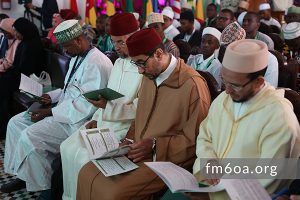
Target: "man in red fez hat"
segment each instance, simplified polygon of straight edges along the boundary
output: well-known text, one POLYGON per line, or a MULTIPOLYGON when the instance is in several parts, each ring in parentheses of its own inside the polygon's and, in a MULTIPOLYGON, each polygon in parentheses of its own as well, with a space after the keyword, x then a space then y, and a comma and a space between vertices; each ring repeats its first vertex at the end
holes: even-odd
POLYGON ((127 46, 132 62, 138 70, 140 74, 144 74, 140 90, 135 122, 130 128, 125 139, 133 141, 130 145, 131 149, 128 154, 128 158, 138 165, 139 167, 133 171, 126 173, 110 177, 105 177, 91 161, 81 169, 78 179, 77 198, 79 200, 92 199, 110 200, 129 199, 150 199, 153 194, 162 190, 165 186, 164 182, 153 172, 149 168, 145 166, 144 162, 159 161, 169 161, 179 165, 190 170, 195 159, 195 145, 200 123, 207 115, 211 100, 208 88, 204 79, 194 70, 185 64, 181 59, 177 59, 173 56, 165 51, 161 37, 157 34, 155 30, 150 28, 141 30, 135 33, 127 39, 127 46))
MULTIPOLYGON (((126 43, 127 38, 139 29, 137 22, 133 14, 129 13, 122 13, 112 17, 110 25, 110 29, 111 39, 115 49, 120 57, 115 62, 109 78, 107 87, 112 89, 124 95, 125 97, 112 101, 107 101, 104 97, 96 101, 91 100, 87 100, 95 106, 99 108, 89 123, 85 124, 85 128, 87 129, 104 127, 105 128, 109 127, 115 134, 118 140, 123 140, 127 133, 132 121, 135 119, 137 99, 139 88, 141 84, 142 75, 138 73, 138 69, 130 62, 131 60, 128 56, 128 49, 126 43)), ((61 155, 63 171, 64 189, 63 199, 76 199, 77 179, 80 170, 83 165, 90 161, 88 151, 84 143, 79 130, 78 130, 67 139, 61 146, 61 155)))

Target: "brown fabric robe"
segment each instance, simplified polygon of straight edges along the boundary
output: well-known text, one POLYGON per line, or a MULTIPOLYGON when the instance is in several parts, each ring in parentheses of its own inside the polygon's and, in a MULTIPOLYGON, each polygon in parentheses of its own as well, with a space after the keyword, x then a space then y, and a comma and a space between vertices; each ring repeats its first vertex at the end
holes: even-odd
MULTIPOLYGON (((132 135, 132 139, 138 141, 144 138, 156 138, 156 149, 157 161, 170 161, 185 168, 190 169, 194 162, 195 158, 195 148, 196 140, 200 123, 207 115, 211 100, 208 88, 205 79, 198 74, 195 70, 185 64, 183 60, 179 59, 176 67, 168 79, 167 79, 157 88, 155 82, 144 77, 142 82, 135 122, 135 130, 134 134, 130 134, 133 128, 130 129, 128 135, 132 135)), ((147 199, 151 198, 152 194, 159 191, 166 186, 159 177, 143 164, 146 161, 152 160, 145 160, 139 163, 139 168, 128 173, 106 178, 102 174, 93 163, 89 162, 81 169, 78 180, 77 197, 78 200, 101 199, 101 200, 124 199, 147 199)))

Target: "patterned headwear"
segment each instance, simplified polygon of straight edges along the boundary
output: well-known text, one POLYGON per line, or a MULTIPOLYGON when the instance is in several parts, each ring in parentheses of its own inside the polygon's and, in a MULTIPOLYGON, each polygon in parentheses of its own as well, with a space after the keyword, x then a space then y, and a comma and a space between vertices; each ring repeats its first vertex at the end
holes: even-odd
POLYGON ((64 43, 69 41, 78 37, 83 33, 81 25, 80 25, 78 20, 66 20, 61 23, 55 28, 54 33, 55 36, 60 43, 64 43))
POLYGON ((147 17, 148 26, 149 25, 155 23, 164 23, 163 16, 163 15, 159 13, 155 13, 154 12, 150 13, 147 17))
POLYGON ((245 39, 246 35, 246 33, 244 29, 236 22, 232 22, 234 23, 229 24, 223 31, 221 35, 221 44, 229 44, 235 41, 245 39))

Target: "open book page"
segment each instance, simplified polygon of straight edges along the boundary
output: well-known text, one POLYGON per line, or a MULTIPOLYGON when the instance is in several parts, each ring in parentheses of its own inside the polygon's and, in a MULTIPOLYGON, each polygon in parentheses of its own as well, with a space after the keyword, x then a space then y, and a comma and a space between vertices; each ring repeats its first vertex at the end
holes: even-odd
POLYGON ((97 159, 104 155, 106 152, 114 150, 118 148, 119 144, 118 140, 114 134, 110 129, 106 128, 98 128, 94 129, 90 129, 82 130, 80 131, 83 139, 87 148, 89 153, 90 159, 97 159))
POLYGON ((215 192, 219 191, 224 190, 224 188, 221 183, 215 186, 199 187, 196 178, 189 172, 183 168, 180 167, 170 162, 145 162, 145 166, 146 165, 158 175, 165 183, 173 193, 178 192, 215 192))
POLYGON ((228 194, 232 200, 271 200, 271 198, 267 192, 259 182, 257 179, 223 179, 222 182, 228 194))
POLYGON ((19 89, 25 92, 35 96, 40 97, 43 93, 43 88, 42 84, 39 83, 23 74, 21 74, 21 79, 19 89))
POLYGON ((109 158, 113 157, 117 157, 122 156, 128 154, 129 150, 130 150, 130 146, 129 145, 125 145, 109 151, 105 153, 100 157, 97 159, 109 158))
POLYGON ((111 176, 112 176, 130 171, 135 169, 139 167, 138 166, 132 162, 125 156, 121 156, 121 157, 110 158, 106 159, 96 160, 92 160, 92 161, 97 167, 106 177, 111 176))

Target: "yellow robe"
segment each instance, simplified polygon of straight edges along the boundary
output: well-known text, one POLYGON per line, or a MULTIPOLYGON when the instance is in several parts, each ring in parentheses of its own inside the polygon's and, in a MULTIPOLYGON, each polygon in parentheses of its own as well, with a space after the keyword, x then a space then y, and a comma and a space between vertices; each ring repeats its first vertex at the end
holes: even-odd
MULTIPOLYGON (((193 171, 198 180, 202 178, 200 174, 200 158, 285 158, 289 157, 294 158, 298 158, 300 153, 300 131, 299 124, 293 110, 292 104, 280 94, 280 91, 276 90, 271 86, 267 85, 256 95, 251 99, 243 113, 236 120, 234 113, 234 103, 229 95, 224 92, 212 103, 207 118, 201 123, 197 143, 196 150, 197 158, 193 167, 193 171)), ((273 180, 259 179, 261 183, 267 190, 271 194, 278 190, 284 184, 284 180, 273 180)), ((230 199, 224 190, 223 192, 213 193, 209 194, 211 199, 230 199)))

